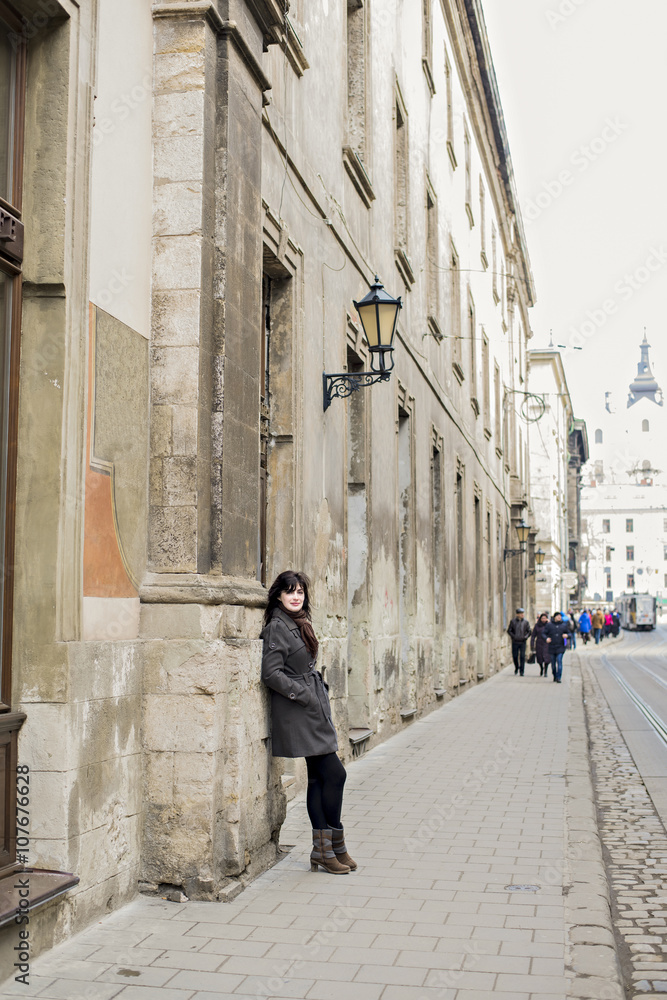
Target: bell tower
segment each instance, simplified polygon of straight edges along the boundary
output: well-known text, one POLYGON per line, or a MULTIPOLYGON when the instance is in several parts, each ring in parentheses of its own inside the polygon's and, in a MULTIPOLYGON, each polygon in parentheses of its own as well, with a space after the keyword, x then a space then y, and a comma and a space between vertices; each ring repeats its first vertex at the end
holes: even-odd
POLYGON ((637 368, 637 374, 630 386, 627 404, 628 409, 643 398, 651 400, 659 406, 663 406, 663 393, 654 377, 650 367, 649 354, 650 345, 647 340, 645 329, 643 341, 640 346, 641 356, 637 368))

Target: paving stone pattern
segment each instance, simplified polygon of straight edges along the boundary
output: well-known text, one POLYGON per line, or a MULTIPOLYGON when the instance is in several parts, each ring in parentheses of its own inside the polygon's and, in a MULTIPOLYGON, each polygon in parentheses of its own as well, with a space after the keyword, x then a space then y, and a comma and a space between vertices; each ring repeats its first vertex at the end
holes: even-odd
MULTIPOLYGON (((568 859, 568 741, 573 744, 569 690, 581 714, 579 743, 585 744, 580 678, 557 685, 530 673, 519 679, 508 669, 421 720, 350 766, 344 814, 349 849, 359 863, 359 871, 339 877, 309 871, 310 830, 303 803, 291 807, 281 839, 293 850, 230 903, 174 903, 142 897, 33 962, 29 988, 5 984, 1 997, 37 996, 54 1000, 210 1000, 214 997, 332 1000, 499 1000, 565 1000, 569 997, 621 998, 612 968, 601 966, 590 935, 604 932, 605 893, 590 896, 602 916, 592 932, 586 882, 587 861, 568 859)), ((600 849, 595 832, 588 833, 593 807, 587 756, 581 753, 574 778, 583 807, 580 839, 600 849)))
POLYGON ((612 905, 618 952, 629 998, 664 997, 667 993, 667 834, 598 683, 591 663, 585 663, 583 670, 592 764, 594 773, 599 825, 612 892, 612 905))

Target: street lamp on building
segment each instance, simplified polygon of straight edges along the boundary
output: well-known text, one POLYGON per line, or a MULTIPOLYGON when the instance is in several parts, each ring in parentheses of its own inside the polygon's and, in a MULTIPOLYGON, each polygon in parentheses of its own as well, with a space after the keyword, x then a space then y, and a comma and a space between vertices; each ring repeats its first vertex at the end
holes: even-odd
POLYGON ((529 525, 522 519, 516 526, 516 530, 520 545, 520 549, 511 549, 505 548, 503 556, 504 560, 509 556, 512 556, 518 554, 524 554, 526 551, 526 545, 528 541, 531 529, 529 525))
POLYGON ((543 565, 546 553, 539 547, 534 553, 534 560, 536 568, 526 570, 524 576, 527 577, 535 574, 543 565))
POLYGON ((353 302, 360 319, 371 356, 371 370, 366 372, 323 373, 323 407, 326 411, 334 398, 344 398, 361 389, 380 381, 387 381, 394 366, 393 353, 393 343, 399 311, 402 307, 401 297, 393 298, 387 293, 376 274, 374 283, 368 293, 358 302, 353 302))

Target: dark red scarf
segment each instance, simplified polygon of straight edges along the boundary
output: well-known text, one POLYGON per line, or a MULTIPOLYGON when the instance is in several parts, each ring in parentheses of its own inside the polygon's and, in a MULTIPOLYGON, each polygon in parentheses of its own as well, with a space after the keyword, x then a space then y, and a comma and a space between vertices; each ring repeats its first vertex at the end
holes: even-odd
POLYGON ((285 612, 299 627, 302 638, 313 658, 317 657, 319 645, 318 641, 313 629, 309 616, 302 610, 298 612, 293 612, 283 607, 285 612))

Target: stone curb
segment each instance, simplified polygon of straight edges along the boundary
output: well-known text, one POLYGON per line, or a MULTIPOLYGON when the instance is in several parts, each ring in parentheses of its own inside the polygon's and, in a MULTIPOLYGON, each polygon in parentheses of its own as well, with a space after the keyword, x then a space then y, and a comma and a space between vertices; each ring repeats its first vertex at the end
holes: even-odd
POLYGON ((568 996, 580 1000, 624 1000, 625 994, 614 938, 610 894, 597 821, 583 698, 583 684, 578 651, 572 651, 570 672, 569 743, 566 770, 567 793, 566 804, 566 849, 564 879, 565 905, 565 919, 568 938, 566 944, 566 974, 569 980, 568 996))

